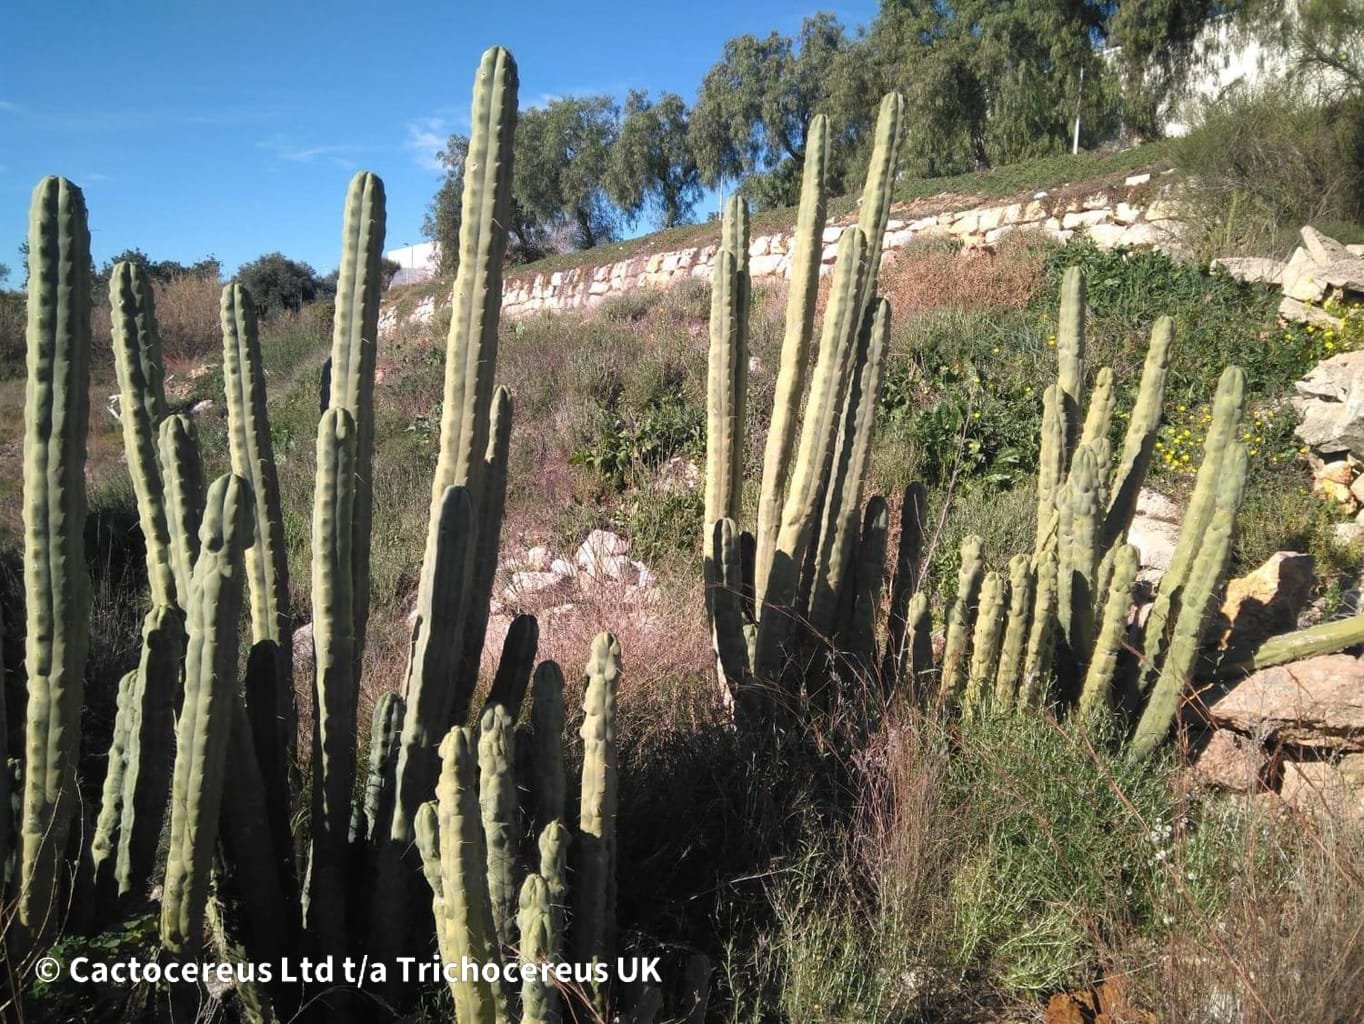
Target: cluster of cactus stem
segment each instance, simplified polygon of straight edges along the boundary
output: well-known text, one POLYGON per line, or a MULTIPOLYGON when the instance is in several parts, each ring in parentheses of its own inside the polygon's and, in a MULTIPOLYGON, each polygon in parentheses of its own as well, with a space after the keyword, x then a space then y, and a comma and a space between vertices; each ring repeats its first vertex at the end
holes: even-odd
MULTIPOLYGON (((140 658, 121 682, 101 799, 90 830, 82 823, 77 778, 91 591, 84 548, 92 300, 88 229, 83 194, 65 179, 47 178, 35 190, 31 215, 24 503, 28 697, 21 819, 16 833, 0 812, 0 865, 15 844, 17 911, 7 950, 30 960, 64 928, 98 928, 149 906, 153 884, 160 880, 160 941, 171 957, 197 957, 207 937, 258 962, 300 952, 325 956, 361 951, 383 959, 429 952, 432 917, 441 952, 473 952, 490 961, 514 954, 555 961, 575 952, 605 960, 614 947, 617 644, 599 636, 588 667, 580 827, 568 829, 562 672, 550 661, 535 667, 539 628, 529 615, 512 623, 484 712, 467 723, 479 678, 506 490, 512 401, 494 382, 503 262, 510 208, 518 75, 510 53, 496 47, 485 54, 477 75, 439 454, 408 669, 401 692, 384 693, 375 708, 365 763, 357 766, 358 694, 369 610, 375 372, 385 219, 384 185, 370 172, 355 175, 346 198, 331 355, 318 430, 311 539, 312 743, 299 770, 293 663, 295 621, 255 305, 240 283, 223 288, 221 310, 230 471, 207 486, 193 420, 168 410, 151 283, 139 265, 120 262, 110 277, 112 333, 125 447, 145 548, 149 597, 140 658), (522 868, 532 823, 541 854, 533 874, 522 868), (243 606, 251 612, 244 674, 240 670, 243 606), (528 688, 532 693, 528 726, 515 724, 528 688), (571 915, 567 879, 571 855, 577 882, 571 915), (92 837, 73 861, 75 836, 92 837)), ((526 1021, 559 1020, 558 992, 529 986, 520 995, 453 986, 462 1021, 505 1021, 518 1003, 526 1021)), ((289 1009, 297 994, 279 984, 242 1002, 289 1009)), ((10 773, 0 770, 0 810, 9 807, 10 773)))
POLYGON ((1085 300, 1083 274, 1073 267, 1063 276, 1057 336, 1057 379, 1043 394, 1035 549, 992 571, 979 536, 964 539, 958 573, 939 617, 946 637, 935 665, 933 606, 921 575, 925 494, 917 485, 906 488, 879 659, 876 629, 887 559, 887 506, 879 495, 859 506, 889 324, 885 305, 872 298, 899 128, 898 99, 886 98, 859 221, 842 232, 815 369, 798 429, 797 408, 809 359, 824 213, 822 174, 826 125, 813 121, 792 263, 786 327, 762 474, 756 537, 740 532, 747 355, 747 212, 738 198, 727 205, 715 267, 709 367, 705 545, 708 610, 720 673, 743 714, 775 693, 828 705, 831 677, 876 683, 882 697, 896 691, 958 707, 966 719, 989 707, 1073 708, 1086 720, 1127 730, 1130 755, 1145 758, 1164 743, 1195 678, 1233 674, 1364 643, 1364 616, 1268 639, 1253 651, 1228 652, 1207 641, 1231 557, 1236 517, 1246 486, 1248 454, 1237 438, 1246 388, 1243 371, 1229 366, 1219 379, 1204 456, 1173 558, 1148 613, 1132 621, 1140 552, 1126 541, 1157 440, 1174 329, 1168 316, 1156 321, 1121 446, 1114 450, 1117 381, 1108 367, 1095 372, 1086 400, 1085 300))
POLYGON ((810 124, 795 238, 791 253, 791 281, 771 425, 768 433, 755 534, 740 530, 748 361, 749 272, 747 207, 737 195, 726 206, 714 271, 710 328, 704 542, 708 613, 721 677, 743 715, 757 715, 778 696, 830 698, 822 673, 809 673, 805 657, 814 639, 837 641, 872 663, 875 657, 874 625, 885 555, 886 526, 884 512, 860 507, 889 327, 889 303, 876 295, 879 264, 904 126, 904 98, 890 93, 881 104, 858 223, 842 231, 812 377, 805 379, 814 343, 815 317, 827 207, 828 121, 820 114, 810 124))

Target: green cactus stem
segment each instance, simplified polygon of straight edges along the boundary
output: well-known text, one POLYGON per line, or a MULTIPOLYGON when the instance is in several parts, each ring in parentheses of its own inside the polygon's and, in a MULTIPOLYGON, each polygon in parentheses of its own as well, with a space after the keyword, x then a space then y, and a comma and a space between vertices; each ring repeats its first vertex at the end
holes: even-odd
POLYGON ((1065 423, 1062 405, 1063 397, 1057 385, 1050 385, 1044 390, 1038 476, 1037 532, 1034 555, 1039 558, 1044 549, 1056 543, 1056 521, 1060 494, 1065 478, 1068 451, 1065 438, 1065 423))
POLYGON ((1139 552, 1131 545, 1123 545, 1115 549, 1111 575, 1105 591, 1101 625, 1080 695, 1079 712, 1083 719, 1096 723, 1106 717, 1116 706, 1116 686, 1118 662, 1126 636, 1132 589, 1139 569, 1139 552))
POLYGON ((1086 659, 1093 645, 1095 592, 1094 583, 1099 560, 1097 549, 1101 504, 1099 494, 1097 462, 1091 447, 1081 446, 1075 454, 1069 480, 1060 501, 1070 500, 1069 510, 1061 510, 1058 531, 1058 618, 1067 648, 1077 663, 1086 659))
MULTIPOLYGON (((476 746, 471 729, 455 726, 440 744, 441 768, 435 813, 423 804, 415 831, 427 878, 433 889, 433 909, 442 960, 458 965, 466 957, 476 964, 500 963, 486 874, 487 862, 478 801, 476 746)), ((506 1019, 506 1006, 500 987, 479 977, 466 980, 459 974, 449 983, 459 1024, 495 1024, 506 1019)))
MULTIPOLYGON (((481 473, 481 492, 478 510, 477 545, 474 551, 464 637, 451 715, 451 724, 463 724, 467 718, 478 681, 496 571, 506 493, 512 419, 512 401, 507 389, 499 386, 493 393, 487 449, 481 473)), ((515 717, 517 707, 508 707, 515 717)))
POLYGON ((994 682, 994 700, 996 708, 1005 708, 1016 704, 1024 670, 1024 661, 1034 595, 1034 579, 1029 556, 1021 554, 1012 558, 1009 563, 1008 587, 1009 599, 1007 619, 1001 644, 998 668, 994 682))
POLYGON ((533 615, 523 614, 517 616, 510 624, 486 705, 499 705, 506 709, 509 717, 513 722, 519 717, 522 704, 534 670, 539 638, 538 622, 533 615))
POLYGON ((1044 551, 1036 564, 1036 596, 1028 640, 1022 684, 1018 694, 1019 707, 1041 708, 1048 695, 1057 627, 1058 605, 1058 564, 1055 549, 1044 551))
POLYGON ((1329 654, 1364 645, 1364 614, 1323 623, 1289 633, 1268 638, 1244 659, 1218 665, 1215 678, 1224 679, 1249 674, 1259 670, 1325 654, 1329 654))
POLYGON ((545 661, 535 668, 532 684, 530 760, 531 764, 534 832, 539 835, 554 822, 562 822, 565 818, 566 788, 563 743, 566 716, 563 693, 565 680, 559 666, 554 661, 545 661))
POLYGON ((403 714, 402 696, 392 690, 381 695, 373 713, 366 774, 362 799, 356 802, 350 830, 350 842, 374 844, 387 835, 392 815, 397 754, 403 714))
POLYGON ((145 546, 149 588, 153 607, 179 607, 162 477, 157 451, 160 425, 166 414, 160 341, 157 333, 152 288, 146 273, 135 263, 124 261, 115 266, 110 278, 111 329, 116 372, 120 389, 121 426, 145 546))
POLYGON ((826 115, 816 114, 806 132, 806 149, 795 237, 790 250, 790 275, 784 333, 772 412, 765 449, 756 535, 755 590, 760 595, 765 593, 780 524, 800 415, 800 405, 812 338, 827 209, 826 178, 830 129, 826 115))
POLYGON ((64 901, 59 870, 79 801, 76 778, 89 630, 90 582, 85 559, 85 461, 88 426, 91 294, 89 240, 85 204, 81 190, 64 179, 48 177, 34 189, 30 211, 26 349, 27 375, 23 461, 24 576, 26 621, 25 664, 28 697, 18 869, 18 918, 21 929, 38 945, 57 926, 64 901))
POLYGON ((1153 329, 1145 360, 1137 397, 1129 420, 1121 455, 1109 485, 1109 496, 1102 540, 1103 547, 1109 550, 1125 536, 1135 513, 1138 495, 1150 466, 1162 413, 1163 401, 1171 345, 1174 333, 1173 322, 1167 315, 1158 319, 1153 329))
POLYGON ((968 680, 962 703, 968 713, 975 711, 990 693, 997 673, 1006 613, 1009 603, 1008 581, 1000 574, 992 571, 985 574, 982 582, 971 646, 971 656, 968 680))
POLYGON ((370 564, 373 505, 374 381, 377 354, 379 310, 383 288, 382 253, 386 227, 386 198, 383 183, 375 174, 362 171, 354 175, 348 187, 343 216, 341 259, 337 278, 332 348, 324 408, 346 409, 355 422, 355 474, 350 549, 355 673, 357 680, 365 646, 370 597, 370 564))
POLYGON ((1085 322, 1086 308, 1084 275, 1080 268, 1072 266, 1064 270, 1061 287, 1061 304, 1056 333, 1058 406, 1065 428, 1065 451, 1075 450, 1081 427, 1080 418, 1083 403, 1084 364, 1086 351, 1085 322))
POLYGON ((800 436, 765 593, 758 595, 759 616, 753 670, 760 680, 777 680, 787 653, 786 646, 799 589, 801 574, 822 503, 823 487, 830 471, 839 412, 847 386, 844 368, 849 362, 861 317, 856 302, 867 267, 868 251, 867 238, 859 228, 849 228, 841 236, 816 364, 807 401, 800 436), (776 614, 764 613, 769 606, 776 614))
POLYGON ((513 946, 517 907, 517 839, 519 824, 519 810, 514 769, 515 762, 514 723, 505 707, 497 703, 490 703, 481 716, 478 738, 479 801, 487 858, 487 882, 498 946, 507 951, 513 946))
MULTIPOLYGON (((515 62, 505 49, 486 50, 475 78, 469 147, 465 167, 458 271, 453 290, 451 323, 448 337, 440 447, 432 488, 431 512, 418 592, 418 616, 405 683, 406 704, 391 841, 404 850, 413 841, 413 821, 418 807, 429 798, 435 779, 434 747, 454 717, 454 698, 464 645, 476 546, 472 541, 483 510, 483 476, 491 432, 503 261, 512 209, 512 164, 518 82, 515 62)), ((394 894, 383 927, 400 934, 403 899, 394 894)), ((375 896, 382 902, 398 884, 390 867, 375 896)))
MULTIPOLYGON (((554 917, 547 884, 539 874, 529 874, 520 889, 518 921, 520 940, 520 959, 523 964, 548 964, 553 962, 555 944, 554 937, 554 917)), ((552 980, 547 981, 538 972, 525 972, 521 989, 521 1024, 557 1024, 561 1019, 558 990, 552 980)))
POLYGON ((205 502, 205 485, 196 429, 191 418, 182 414, 171 414, 162 421, 159 433, 159 456, 168 524, 171 563, 175 576, 176 593, 182 601, 187 599, 193 567, 199 552, 199 531, 205 502))
POLYGON ((845 647, 865 672, 875 672, 877 658, 875 629, 877 616, 880 606, 886 553, 889 513, 886 501, 878 494, 868 501, 862 522, 855 572, 852 581, 852 604, 849 620, 840 631, 846 638, 845 647))
POLYGON ((579 963, 608 962, 614 943, 615 898, 615 823, 617 808, 616 696, 620 677, 620 647, 614 636, 604 632, 595 638, 585 672, 584 720, 580 732, 584 745, 573 923, 573 954, 579 963))
POLYGON ((908 654, 908 607, 911 597, 918 589, 919 566, 922 557, 923 525, 927 512, 927 495, 921 483, 911 483, 905 488, 901 508, 900 536, 898 541, 887 616, 886 644, 881 671, 882 684, 890 685, 901 677, 908 654))
MULTIPOLYGON (((746 202, 736 194, 726 203, 722 223, 722 244, 715 257, 710 318, 710 343, 708 351, 707 414, 707 456, 705 486, 705 520, 707 537, 720 519, 737 520, 742 491, 743 469, 743 446, 747 384, 747 345, 750 284, 748 274, 748 212, 746 202)), ((708 582, 715 579, 715 566, 707 563, 708 582)))
POLYGON ((953 699, 960 697, 966 687, 969 666, 968 653, 976 607, 984 574, 983 541, 979 536, 972 535, 964 538, 960 549, 961 555, 956 596, 947 617, 947 628, 942 667, 941 692, 945 697, 953 699))
POLYGON ((902 664, 910 680, 909 697, 916 703, 921 701, 926 692, 926 683, 933 666, 932 633, 932 610, 927 592, 921 589, 911 598, 907 616, 908 634, 906 644, 907 655, 902 664))
POLYGON ((564 822, 557 820, 550 822, 540 833, 538 842, 539 862, 539 873, 546 881, 553 920, 551 935, 553 941, 552 954, 556 961, 562 958, 565 948, 564 937, 569 905, 569 897, 567 877, 571 834, 564 822))
POLYGON ((1129 756, 1134 759, 1149 757, 1162 745, 1168 735, 1196 663, 1201 643, 1215 607, 1214 595, 1224 576, 1229 559, 1236 512, 1243 494, 1247 460, 1244 446, 1232 441, 1223 463, 1224 476, 1219 482, 1211 519, 1203 531, 1197 557, 1181 590, 1179 610, 1158 676, 1129 745, 1129 756))
POLYGON ((312 552, 312 619, 314 660, 312 770, 313 785, 305 922, 320 948, 336 955, 344 951, 347 889, 345 875, 352 791, 354 787, 358 680, 355 673, 354 575, 356 562, 352 546, 356 539, 353 520, 358 474, 358 425, 349 409, 336 405, 323 414, 318 426, 312 552))
POLYGON ((218 831, 237 680, 238 626, 243 604, 244 552, 254 539, 253 502, 248 481, 230 474, 215 481, 209 489, 200 536, 200 554, 195 567, 188 603, 184 700, 177 728, 177 750, 173 773, 169 839, 161 913, 161 939, 172 955, 192 955, 198 950, 203 932, 204 911, 218 831))
POLYGON ((185 648, 185 625, 179 608, 155 607, 144 620, 142 653, 138 668, 125 676, 120 686, 115 724, 99 817, 91 845, 91 860, 100 918, 118 901, 143 891, 154 869, 157 847, 162 833, 170 785, 176 697, 180 687, 182 660, 185 648))

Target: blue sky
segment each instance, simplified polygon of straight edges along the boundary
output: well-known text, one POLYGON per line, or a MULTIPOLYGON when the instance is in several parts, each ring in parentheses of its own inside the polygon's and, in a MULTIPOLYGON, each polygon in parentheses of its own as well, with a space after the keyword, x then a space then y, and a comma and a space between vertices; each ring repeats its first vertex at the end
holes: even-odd
POLYGON ((12 267, 11 288, 23 279, 17 267, 31 189, 44 174, 62 174, 79 184, 87 195, 96 263, 132 246, 156 258, 189 262, 216 253, 228 272, 261 253, 278 250, 326 272, 338 259, 341 205, 347 182, 356 169, 373 170, 385 180, 389 203, 388 248, 421 241, 421 216, 439 181, 433 154, 450 131, 467 129, 471 79, 482 51, 493 43, 509 47, 519 63, 522 107, 559 95, 604 91, 622 99, 628 88, 677 91, 690 102, 702 74, 719 56, 724 40, 741 33, 795 32, 806 14, 832 9, 848 27, 871 20, 876 0, 854 0, 822 6, 812 0, 684 0, 682 4, 579 2, 465 3, 239 0, 226 5, 192 0, 68 1, 11 5, 0 44, 0 262, 12 267))

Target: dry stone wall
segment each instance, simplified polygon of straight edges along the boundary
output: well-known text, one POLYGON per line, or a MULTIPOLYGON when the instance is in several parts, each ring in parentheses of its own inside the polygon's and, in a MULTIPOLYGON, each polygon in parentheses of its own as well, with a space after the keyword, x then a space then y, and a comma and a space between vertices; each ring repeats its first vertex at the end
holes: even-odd
MULTIPOLYGON (((1179 226, 1168 186, 1143 173, 1128 178, 1118 187, 1051 193, 1044 191, 1003 204, 971 205, 949 211, 915 214, 915 205, 893 207, 884 242, 884 251, 894 251, 917 239, 943 238, 960 240, 964 248, 992 248, 1010 232, 1027 228, 1063 242, 1082 229, 1101 247, 1132 246, 1178 247, 1179 226)), ((716 244, 634 257, 602 266, 573 268, 509 280, 504 290, 502 313, 506 318, 540 312, 590 309, 614 295, 642 288, 666 288, 686 278, 711 279, 716 244)), ((789 277, 793 230, 753 237, 750 248, 750 268, 753 278, 789 277)), ((828 225, 823 236, 823 273, 832 268, 840 237, 855 217, 828 225)))

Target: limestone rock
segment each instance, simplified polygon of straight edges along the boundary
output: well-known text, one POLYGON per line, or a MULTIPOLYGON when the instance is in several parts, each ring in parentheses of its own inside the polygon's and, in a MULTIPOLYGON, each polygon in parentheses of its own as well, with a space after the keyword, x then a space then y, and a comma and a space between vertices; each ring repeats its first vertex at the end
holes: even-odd
POLYGON ((1179 507, 1168 498, 1152 490, 1144 488, 1139 492, 1136 510, 1128 532, 1128 542, 1134 545, 1140 553, 1140 563, 1143 569, 1153 569, 1162 574, 1169 566, 1178 539, 1181 516, 1179 507))
POLYGON ((1275 553, 1263 564, 1245 576, 1229 581, 1220 614, 1225 623, 1224 646, 1255 645, 1266 638, 1295 628, 1300 614, 1309 601, 1315 581, 1313 556, 1299 552, 1281 551, 1275 553))
POLYGON ((1364 755, 1354 754, 1342 759, 1337 765, 1327 762, 1291 762, 1285 765, 1280 795, 1284 802, 1300 813, 1328 822, 1364 821, 1364 755))
POLYGON ((1239 793, 1252 793, 1264 790, 1272 773, 1271 758, 1260 744, 1228 729, 1219 729, 1213 732, 1195 760, 1193 765, 1195 777, 1208 786, 1239 793))
POLYGON ((1233 278, 1244 282, 1282 285, 1286 265, 1284 261, 1266 257, 1225 257, 1212 260, 1212 269, 1222 268, 1233 278))
POLYGON ((1236 730, 1267 744, 1288 744, 1325 750, 1364 751, 1364 663, 1349 655, 1337 654, 1314 657, 1287 665, 1272 667, 1254 673, 1209 705, 1208 716, 1215 725, 1236 730))
POLYGON ((600 570, 608 559, 626 555, 629 549, 629 542, 613 532, 599 529, 591 531, 576 553, 576 562, 579 568, 591 575, 604 575, 600 570))
POLYGON ((1295 385, 1296 394, 1291 402, 1301 421, 1295 431, 1296 436, 1313 449, 1324 454, 1352 452, 1364 452, 1364 350, 1339 354, 1322 361, 1295 385))

